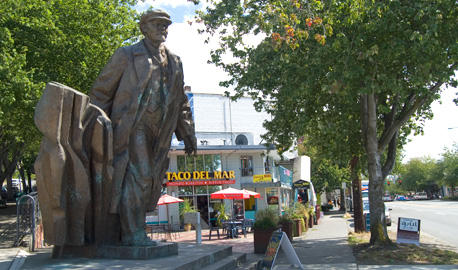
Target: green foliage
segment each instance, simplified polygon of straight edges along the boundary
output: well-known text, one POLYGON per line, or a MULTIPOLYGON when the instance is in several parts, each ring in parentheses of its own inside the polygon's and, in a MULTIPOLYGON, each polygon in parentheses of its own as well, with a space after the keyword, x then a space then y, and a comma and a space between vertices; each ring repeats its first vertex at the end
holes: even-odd
POLYGON ((280 216, 278 222, 281 223, 293 223, 294 209, 294 208, 289 207, 285 207, 283 214, 280 216))
POLYGON ((402 186, 403 189, 409 191, 425 191, 429 193, 433 192, 435 188, 437 178, 436 177, 437 166, 436 160, 430 157, 423 157, 421 158, 417 158, 411 159, 408 163, 404 165, 405 167, 402 173, 400 174, 399 179, 401 183, 398 181, 394 183, 394 186, 402 186))
MULTIPOLYGON (((329 162, 319 171, 324 177, 334 177, 338 170, 326 171, 336 164, 342 166, 342 156, 353 157, 366 153, 367 167, 372 198, 380 198, 379 202, 370 204, 379 210, 370 213, 380 213, 384 178, 393 170, 396 159, 396 152, 406 141, 406 136, 413 131, 417 134, 422 132, 419 122, 432 117, 430 104, 439 97, 441 86, 458 84, 454 74, 458 66, 458 2, 451 0, 433 2, 424 0, 416 1, 360 1, 352 0, 340 1, 308 2, 299 0, 261 1, 242 1, 231 0, 219 2, 199 15, 209 33, 225 32, 221 40, 221 47, 212 53, 212 62, 226 71, 232 78, 221 85, 234 86, 236 93, 235 98, 250 94, 256 101, 255 105, 258 110, 264 109, 272 115, 272 120, 264 123, 268 133, 262 136, 268 144, 275 144, 280 152, 288 150, 300 136, 316 133, 322 140, 315 140, 318 144, 326 145, 337 158, 325 155, 322 159, 329 162), (243 38, 254 33, 263 33, 266 37, 256 46, 247 46, 243 38), (326 44, 298 34, 301 30, 312 36, 325 25, 326 44), (306 16, 321 18, 320 27, 309 29, 306 16), (224 62, 222 55, 230 51, 239 61, 224 62), (307 7, 303 17, 297 15, 302 7, 307 7), (345 146, 351 150, 342 150, 345 146)), ((386 234, 376 232, 374 237, 381 237, 386 234)), ((370 242, 389 242, 384 239, 378 239, 370 242)))
POLYGON ((350 173, 349 162, 350 156, 341 155, 340 157, 334 158, 330 152, 324 152, 333 148, 328 144, 320 143, 309 138, 316 136, 312 135, 310 136, 305 136, 301 139, 302 143, 298 144, 298 151, 299 155, 305 155, 310 157, 312 161, 311 164, 311 175, 316 192, 320 193, 323 191, 330 191, 341 188, 343 182, 350 183, 350 173), (341 157, 341 162, 337 162, 341 157), (330 147, 326 151, 326 147, 330 147))
POLYGON ((452 192, 451 196, 453 197, 455 195, 453 191, 458 184, 458 144, 455 143, 452 148, 445 148, 445 152, 442 154, 442 158, 439 160, 438 165, 437 176, 440 184, 445 185, 451 188, 452 192))
POLYGON ((303 204, 299 202, 296 202, 294 205, 294 218, 303 218, 307 219, 311 216, 310 215, 312 208, 307 205, 308 204, 303 204))
MULTIPOLYGON (((41 137, 33 122, 35 106, 47 82, 56 81, 67 85, 84 93, 88 92, 93 82, 116 48, 132 43, 140 35, 136 21, 138 14, 133 8, 137 1, 133 0, 73 1, 67 0, 0 0, 0 92, 2 96, 0 100, 0 136, 2 145, 1 160, 21 161, 27 170, 32 170, 32 165, 39 148, 41 137)), ((0 170, 0 181, 3 181, 5 169, 0 170)))
POLYGON ((278 221, 279 217, 275 211, 269 208, 265 208, 265 209, 258 210, 256 213, 254 227, 256 229, 267 229, 276 228, 278 225, 278 221))
POLYGON ((192 200, 189 200, 185 199, 184 201, 180 203, 179 208, 179 215, 183 217, 185 213, 193 213, 198 212, 193 205, 193 204, 192 200))
POLYGON ((216 224, 218 226, 222 226, 222 222, 229 219, 229 217, 226 213, 225 207, 224 204, 221 203, 217 209, 218 212, 216 224))

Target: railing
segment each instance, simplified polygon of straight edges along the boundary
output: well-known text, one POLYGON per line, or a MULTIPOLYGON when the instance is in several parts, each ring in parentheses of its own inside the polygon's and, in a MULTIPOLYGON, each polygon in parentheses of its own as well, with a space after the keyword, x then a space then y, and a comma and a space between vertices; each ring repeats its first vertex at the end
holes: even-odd
POLYGON ((17 246, 24 236, 31 234, 32 236, 31 251, 34 251, 35 247, 35 237, 36 221, 40 218, 40 214, 37 199, 37 194, 38 193, 34 192, 27 195, 24 195, 17 199, 16 203, 17 207, 17 236, 15 245, 17 246))

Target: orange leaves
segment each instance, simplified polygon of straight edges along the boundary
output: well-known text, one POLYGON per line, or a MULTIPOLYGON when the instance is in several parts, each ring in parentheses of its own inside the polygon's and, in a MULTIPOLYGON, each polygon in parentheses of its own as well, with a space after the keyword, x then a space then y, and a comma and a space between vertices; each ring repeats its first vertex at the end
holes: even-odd
POLYGON ((272 36, 273 41, 275 42, 281 39, 281 38, 280 34, 276 33, 273 33, 272 36))
POLYGON ((318 26, 322 25, 323 21, 320 17, 317 17, 313 19, 311 18, 307 18, 306 20, 306 24, 309 28, 313 26, 318 26))
POLYGON ((295 31, 291 26, 287 25, 285 27, 286 31, 286 35, 292 37, 294 37, 294 33, 295 31))
POLYGON ((313 23, 313 20, 311 18, 307 18, 306 21, 306 25, 309 27, 311 27, 313 23))
POLYGON ((325 37, 323 35, 317 34, 315 36, 315 40, 321 44, 324 45, 325 43, 325 37))

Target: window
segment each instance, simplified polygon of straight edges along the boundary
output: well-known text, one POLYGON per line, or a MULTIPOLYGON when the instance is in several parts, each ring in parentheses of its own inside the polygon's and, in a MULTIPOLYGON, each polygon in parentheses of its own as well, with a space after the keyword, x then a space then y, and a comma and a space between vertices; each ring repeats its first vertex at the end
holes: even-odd
POLYGON ((195 192, 196 196, 197 194, 199 195, 203 195, 207 194, 207 187, 206 185, 204 186, 195 186, 195 192))
POLYGON ((271 158, 269 156, 265 156, 264 159, 264 173, 266 174, 270 174, 271 166, 271 158))
POLYGON ((253 174, 252 156, 242 156, 241 159, 241 170, 242 176, 252 176, 253 174))
POLYGON ((212 186, 208 186, 208 192, 209 194, 222 190, 222 186, 220 185, 210 185, 212 186))
POLYGON ((186 170, 186 156, 182 155, 184 156, 177 156, 177 163, 178 171, 181 172, 187 171, 186 170))
POLYGON ((177 156, 177 163, 178 171, 181 172, 187 171, 191 172, 198 171, 206 171, 210 172, 217 171, 222 171, 221 162, 221 155, 217 154, 218 155, 199 155, 195 157, 193 156, 187 156, 183 155, 177 156))
POLYGON ((212 168, 213 166, 213 171, 222 171, 222 168, 221 155, 213 155, 213 161, 212 168))
POLYGON ((193 187, 191 186, 180 186, 179 189, 178 194, 181 196, 189 195, 193 195, 193 187))

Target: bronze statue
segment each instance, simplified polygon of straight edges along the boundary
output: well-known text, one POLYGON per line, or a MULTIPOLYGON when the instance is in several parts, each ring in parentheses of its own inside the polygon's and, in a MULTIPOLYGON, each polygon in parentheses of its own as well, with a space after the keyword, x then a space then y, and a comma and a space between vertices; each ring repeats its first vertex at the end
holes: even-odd
POLYGON ((114 174, 113 179, 114 185, 110 207, 110 213, 120 214, 123 244, 136 245, 143 242, 145 236, 145 212, 154 209, 159 198, 162 184, 169 160, 167 156, 171 143, 173 131, 179 140, 184 140, 188 155, 196 151, 196 142, 192 117, 187 97, 184 92, 182 64, 180 58, 169 51, 163 44, 167 37, 168 27, 171 23, 170 16, 163 10, 153 10, 142 16, 140 22, 140 29, 146 38, 131 46, 119 48, 114 54, 97 79, 90 93, 91 103, 102 109, 111 119, 113 131, 114 174))
POLYGON ((169 51, 164 45, 171 22, 170 17, 165 11, 156 9, 148 12, 141 17, 140 28, 145 38, 136 44, 117 49, 93 85, 89 97, 70 88, 56 83, 49 83, 36 109, 35 122, 44 136, 41 150, 36 164, 39 200, 45 202, 42 208, 46 241, 59 247, 111 245, 128 246, 147 246, 155 244, 146 236, 145 216, 147 211, 155 209, 169 162, 168 155, 173 133, 185 143, 185 151, 188 155, 195 154, 197 149, 192 116, 184 87, 182 63, 179 57, 169 51), (51 112, 56 117, 47 117, 51 112))

